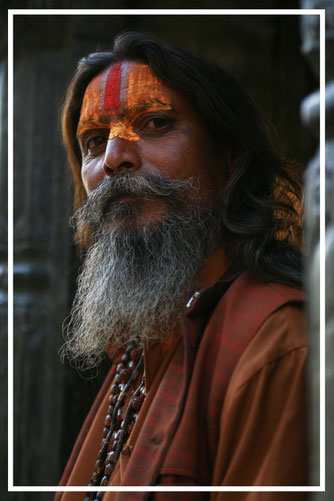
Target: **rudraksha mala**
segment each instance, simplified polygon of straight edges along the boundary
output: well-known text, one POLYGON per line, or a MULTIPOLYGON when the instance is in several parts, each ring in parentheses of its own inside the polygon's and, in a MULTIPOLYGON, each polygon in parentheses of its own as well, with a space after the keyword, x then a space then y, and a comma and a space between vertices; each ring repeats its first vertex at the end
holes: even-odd
MULTIPOLYGON (((109 405, 105 422, 105 427, 103 431, 103 437, 94 472, 89 486, 107 486, 124 445, 128 438, 134 426, 139 411, 146 395, 145 391, 144 374, 139 385, 133 394, 123 416, 122 415, 122 408, 124 405, 125 398, 131 386, 135 381, 143 366, 143 347, 141 342, 137 343, 133 342, 127 346, 126 350, 117 366, 114 380, 109 398, 109 405)), ((105 492, 89 492, 83 501, 101 501, 105 492)))

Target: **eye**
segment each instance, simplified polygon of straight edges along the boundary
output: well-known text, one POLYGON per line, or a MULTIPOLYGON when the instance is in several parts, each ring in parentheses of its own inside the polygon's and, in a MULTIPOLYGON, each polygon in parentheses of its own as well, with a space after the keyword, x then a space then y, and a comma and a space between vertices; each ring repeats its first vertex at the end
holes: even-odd
POLYGON ((162 117, 156 117, 151 119, 146 123, 145 127, 149 129, 160 129, 166 127, 168 124, 169 123, 167 119, 162 117))
POLYGON ((107 142, 108 138, 100 135, 101 136, 97 136, 91 137, 86 141, 85 146, 89 153, 91 153, 91 154, 97 151, 99 147, 107 142))

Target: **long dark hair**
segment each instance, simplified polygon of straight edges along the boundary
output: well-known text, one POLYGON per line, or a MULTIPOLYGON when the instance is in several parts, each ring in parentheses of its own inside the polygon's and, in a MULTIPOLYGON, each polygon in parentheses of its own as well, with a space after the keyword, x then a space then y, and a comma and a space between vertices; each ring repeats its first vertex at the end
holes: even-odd
POLYGON ((274 151, 270 143, 264 126, 257 112, 244 91, 231 75, 211 61, 182 49, 173 47, 140 33, 128 32, 117 36, 111 51, 94 53, 82 59, 79 63, 66 95, 62 115, 62 130, 75 185, 75 206, 79 207, 87 196, 81 180, 81 153, 76 137, 76 131, 84 92, 92 78, 112 63, 124 60, 142 60, 148 63, 152 71, 163 83, 184 93, 197 110, 205 126, 213 139, 227 147, 238 164, 228 180, 222 202, 224 233, 227 244, 225 249, 230 258, 242 269, 247 269, 263 280, 283 283, 300 287, 302 271, 300 247, 302 238, 301 205, 301 188, 296 176, 296 170, 292 164, 282 160, 274 151))

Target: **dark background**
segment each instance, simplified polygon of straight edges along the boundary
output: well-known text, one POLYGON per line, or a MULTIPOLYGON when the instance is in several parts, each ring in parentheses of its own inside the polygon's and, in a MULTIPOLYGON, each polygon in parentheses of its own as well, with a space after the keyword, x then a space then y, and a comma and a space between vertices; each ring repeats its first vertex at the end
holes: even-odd
MULTIPOLYGON (((182 46, 212 59, 232 72, 245 87, 257 105, 266 121, 273 123, 288 156, 304 164, 313 153, 316 144, 312 134, 301 125, 299 111, 301 99, 319 86, 301 52, 299 16, 129 16, 75 16, 23 15, 14 17, 14 192, 15 316, 14 320, 15 376, 14 396, 15 400, 14 485, 57 485, 61 474, 83 420, 110 364, 107 360, 96 374, 81 374, 59 360, 58 351, 62 344, 61 325, 69 310, 75 287, 78 258, 71 241, 72 236, 68 224, 72 203, 72 187, 59 132, 59 108, 78 58, 97 49, 109 47, 115 34, 125 29, 149 32, 169 43, 182 46)), ((158 1, 152 6, 129 1, 99 2, 94 8, 218 8, 299 8, 298 2, 269 1, 251 4, 244 1, 221 1, 218 6, 209 2, 204 6, 199 2, 169 2, 168 6, 158 1)), ((1 128, 0 267, 5 264, 6 240, 5 236, 6 202, 5 144, 6 130, 1 128)), ((66 2, 12 2, 11 8, 92 8, 91 2, 66 2)), ((5 116, 6 45, 3 34, 0 50, 0 82, 2 98, 1 114, 5 116)), ((22 501, 31 499, 52 500, 52 494, 14 493, 1 498, 22 501)), ((5 379, 5 343, 1 342, 1 378, 5 379)), ((1 281, 0 310, 5 314, 4 285, 1 281)), ((5 427, 6 409, 1 409, 1 423, 5 427)), ((6 466, 3 461, 1 471, 6 473, 6 466)), ((0 445, 3 451, 6 445, 4 440, 0 445)))

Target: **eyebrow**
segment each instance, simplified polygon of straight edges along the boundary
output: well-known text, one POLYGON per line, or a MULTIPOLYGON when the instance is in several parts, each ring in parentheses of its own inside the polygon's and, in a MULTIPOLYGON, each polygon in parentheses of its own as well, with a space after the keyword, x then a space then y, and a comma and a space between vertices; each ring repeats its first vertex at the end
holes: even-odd
MULTIPOLYGON (((86 120, 80 121, 79 119, 78 126, 88 125, 92 126, 97 129, 108 129, 108 124, 105 124, 100 122, 96 122, 93 120, 86 120)), ((77 135, 77 137, 81 137, 85 131, 79 135, 77 135)))
MULTIPOLYGON (((149 110, 151 106, 157 104, 163 106, 169 106, 168 110, 173 110, 171 105, 160 100, 156 98, 148 101, 131 106, 131 108, 125 108, 122 112, 123 118, 143 112, 145 112, 145 110, 149 110)), ((97 122, 91 119, 83 120, 81 121, 79 118, 78 126, 80 124, 81 126, 88 125, 92 126, 98 129, 107 129, 109 124, 101 122, 97 122)), ((82 134, 76 137, 81 137, 83 133, 82 134)), ((111 117, 114 115, 110 115, 111 117)))
POLYGON ((170 108, 171 108, 170 104, 164 102, 156 98, 150 100, 146 102, 140 103, 137 104, 132 106, 132 107, 125 110, 125 115, 129 115, 133 113, 137 113, 145 110, 156 104, 164 106, 170 106, 170 108))

